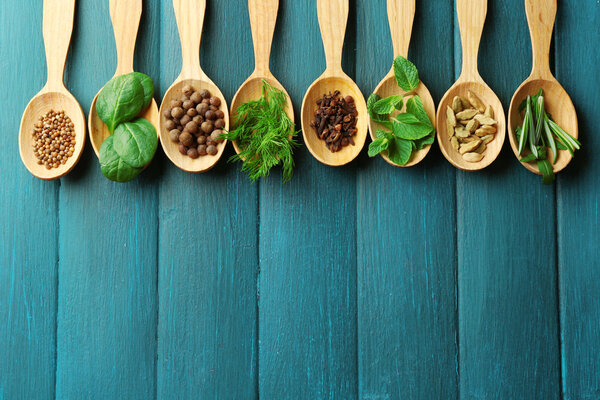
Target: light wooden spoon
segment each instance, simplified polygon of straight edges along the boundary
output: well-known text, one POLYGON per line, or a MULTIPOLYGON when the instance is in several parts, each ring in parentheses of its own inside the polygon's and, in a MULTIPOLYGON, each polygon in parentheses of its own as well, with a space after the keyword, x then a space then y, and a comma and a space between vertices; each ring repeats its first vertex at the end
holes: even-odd
MULTIPOLYGON (((525 0, 526 11, 532 42, 533 66, 531 74, 517 90, 511 102, 509 113, 509 139, 514 153, 520 161, 521 157, 518 152, 518 141, 515 134, 516 128, 522 125, 522 117, 519 111, 520 104, 530 95, 535 95, 541 87, 545 93, 545 108, 557 124, 574 137, 578 139, 578 122, 575 108, 568 94, 551 73, 549 62, 549 54, 557 8, 557 0, 525 0)), ((555 173, 560 171, 566 167, 573 158, 567 150, 558 150, 558 158, 553 167, 555 173)), ((527 169, 535 173, 540 174, 537 163, 522 163, 527 169)), ((549 151, 549 159, 553 159, 553 153, 549 151)))
POLYGON ((164 110, 170 108, 171 101, 180 99, 183 95, 183 88, 188 85, 198 91, 206 89, 213 95, 221 99, 220 109, 225 113, 225 130, 229 130, 229 115, 226 101, 220 90, 201 69, 199 53, 206 7, 206 0, 173 0, 173 4, 181 41, 182 57, 182 70, 179 76, 165 94, 160 110, 161 144, 167 156, 176 166, 185 171, 195 173, 205 172, 214 167, 222 155, 227 142, 219 143, 217 147, 218 153, 213 156, 209 155, 201 156, 196 159, 181 154, 178 149, 178 144, 172 141, 165 126, 167 119, 164 115, 164 110))
MULTIPOLYGON (((142 10, 142 0, 110 0, 109 4, 111 20, 113 27, 116 44, 118 62, 115 77, 134 72, 134 54, 137 36, 142 10)), ((100 148, 105 139, 110 136, 110 132, 107 126, 99 117, 96 110, 96 103, 100 90, 92 102, 88 119, 90 139, 93 149, 98 157, 100 148)), ((138 115, 146 119, 153 125, 156 130, 158 136, 159 128, 159 120, 158 107, 156 102, 153 98, 151 104, 138 115)))
POLYGON ((463 66, 461 75, 457 81, 448 91, 442 99, 438 107, 437 118, 437 134, 438 142, 442 152, 449 162, 461 170, 470 171, 480 170, 490 165, 498 156, 504 143, 506 132, 506 121, 503 107, 498 97, 483 80, 478 71, 477 62, 479 47, 487 12, 487 0, 457 0, 457 15, 460 28, 463 54, 463 66), (484 104, 492 107, 497 121, 497 132, 493 141, 488 144, 482 160, 476 163, 470 163, 464 160, 459 152, 453 149, 447 131, 446 111, 456 95, 466 98, 469 90, 479 97, 484 104))
POLYGON ((60 178, 72 170, 77 163, 82 153, 85 143, 86 136, 85 117, 79 104, 72 94, 67 90, 64 84, 64 70, 72 33, 74 20, 75 0, 45 0, 43 4, 43 33, 47 62, 47 83, 44 87, 28 104, 22 117, 19 135, 19 148, 21 159, 28 170, 39 179, 50 180, 60 178), (39 165, 33 149, 33 135, 34 127, 42 116, 52 110, 57 112, 64 111, 74 124, 76 142, 73 154, 66 163, 49 170, 43 165, 39 165))
POLYGON ((301 112, 303 137, 307 147, 313 156, 322 163, 331 166, 342 166, 354 160, 362 150, 366 139, 368 128, 368 114, 365 100, 360 90, 353 80, 343 72, 341 62, 345 34, 349 9, 348 0, 317 0, 317 11, 326 59, 326 70, 309 88, 304 98, 301 112), (342 96, 353 96, 358 113, 357 120, 357 133, 353 137, 354 145, 349 145, 334 153, 327 148, 325 142, 318 137, 311 124, 314 119, 314 114, 318 107, 315 102, 325 95, 336 90, 340 90, 342 96))
MULTIPOLYGON (((394 58, 401 56, 407 59, 413 24, 415 13, 415 0, 387 0, 388 17, 392 38, 394 53, 394 58)), ((399 87, 395 78, 393 65, 391 70, 383 79, 373 92, 383 98, 395 95, 405 95, 406 93, 399 87)), ((411 94, 416 94, 421 98, 426 112, 435 128, 435 103, 427 87, 420 81, 418 88, 411 94)), ((391 161, 385 151, 381 155, 390 165, 398 167, 410 167, 419 163, 424 159, 431 149, 431 144, 420 150, 413 153, 409 162, 405 165, 401 166, 391 161)), ((383 127, 369 119, 369 129, 371 138, 375 140, 377 130, 383 127)))
MULTIPOLYGON (((279 4, 279 0, 248 0, 248 5, 254 49, 255 65, 255 70, 250 76, 241 86, 238 90, 233 99, 231 109, 234 116, 238 107, 246 102, 260 98, 262 94, 263 79, 275 88, 284 92, 287 98, 287 104, 286 113, 294 123, 294 114, 293 105, 290 96, 282 85, 272 74, 269 67, 272 42, 276 23, 279 4)), ((239 154, 241 150, 235 140, 233 144, 235 151, 239 154)))

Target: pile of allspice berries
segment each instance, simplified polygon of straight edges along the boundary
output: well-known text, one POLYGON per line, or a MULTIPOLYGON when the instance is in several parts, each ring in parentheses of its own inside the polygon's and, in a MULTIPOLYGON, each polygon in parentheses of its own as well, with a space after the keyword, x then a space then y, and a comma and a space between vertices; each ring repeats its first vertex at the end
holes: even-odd
POLYGON ((497 132, 497 122, 494 118, 494 112, 491 106, 483 104, 481 100, 473 92, 467 91, 467 99, 460 96, 454 97, 451 107, 447 106, 447 133, 453 149, 460 153, 465 161, 473 163, 481 161, 484 157, 487 149, 487 145, 494 140, 497 132))

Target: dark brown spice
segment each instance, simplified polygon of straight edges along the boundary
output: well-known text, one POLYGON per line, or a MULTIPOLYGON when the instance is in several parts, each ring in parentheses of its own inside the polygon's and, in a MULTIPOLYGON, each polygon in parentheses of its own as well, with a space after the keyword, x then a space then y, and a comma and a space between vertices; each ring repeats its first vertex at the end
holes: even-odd
POLYGON ((355 144, 352 138, 357 132, 357 120, 356 118, 358 114, 354 100, 351 96, 342 97, 340 91, 337 90, 333 93, 326 94, 320 99, 316 103, 318 107, 314 115, 314 119, 311 124, 317 135, 320 139, 325 141, 328 149, 333 152, 340 151, 343 147, 355 144))

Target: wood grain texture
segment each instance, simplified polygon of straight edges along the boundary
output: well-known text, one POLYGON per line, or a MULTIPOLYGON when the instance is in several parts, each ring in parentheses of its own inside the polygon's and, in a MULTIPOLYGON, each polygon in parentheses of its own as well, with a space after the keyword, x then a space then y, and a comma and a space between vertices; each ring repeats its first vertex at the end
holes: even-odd
MULTIPOLYGON (((159 299, 157 399, 181 398, 248 399, 257 398, 258 356, 257 308, 257 246, 258 220, 257 186, 250 183, 237 167, 226 162, 232 151, 230 146, 220 163, 209 172, 199 175, 186 173, 165 161, 159 164, 162 171, 159 186, 159 299)), ((253 52, 249 40, 244 44, 242 33, 249 29, 246 12, 222 2, 208 1, 207 5, 200 61, 204 70, 222 90, 226 98, 230 99, 237 88, 251 71, 251 63, 242 62, 253 52)), ((181 70, 181 54, 172 1, 161 1, 162 28, 160 42, 160 86, 166 89, 181 70)))
MULTIPOLYGON (((152 164, 135 182, 124 184, 110 182, 102 174, 92 148, 88 146, 80 164, 68 178, 62 180, 60 195, 60 246, 57 357, 57 382, 56 395, 57 399, 98 398, 152 399, 155 395, 155 374, 157 307, 157 187, 152 183, 159 179, 152 164)), ((117 62, 108 2, 79 2, 73 56, 68 75, 74 93, 86 108, 91 104, 92 96, 113 76, 117 62)), ((146 0, 141 25, 145 27, 139 35, 135 60, 137 69, 157 79, 159 66, 154 62, 156 53, 152 48, 159 38, 159 1, 146 0)))
MULTIPOLYGON (((296 174, 291 182, 281 186, 281 175, 279 169, 260 184, 260 298, 259 302, 260 362, 260 396, 264 399, 357 399, 356 272, 355 168, 350 167, 334 169, 321 164, 303 147, 296 151, 296 174)), ((325 62, 317 18, 316 2, 307 0, 301 1, 281 0, 271 65, 273 72, 288 90, 295 105, 299 105, 307 88, 324 70, 325 62), (302 40, 298 40, 298 32, 302 32, 302 40)), ((344 69, 350 76, 354 76, 354 13, 351 11, 344 55, 344 69)), ((243 41, 250 41, 250 29, 242 29, 243 41)), ((252 66, 251 58, 242 61, 252 66)))
MULTIPOLYGON (((458 399, 456 301, 455 209, 454 168, 445 162, 436 146, 422 164, 408 169, 393 168, 379 157, 363 162, 358 173, 357 186, 357 210, 359 373, 361 399, 458 399)), ((428 29, 438 21, 453 21, 453 8, 450 3, 433 8, 418 0, 409 56, 419 70, 421 79, 427 83, 435 98, 439 99, 453 78, 452 50, 452 43, 436 40, 439 36, 453 37, 452 24, 439 24, 441 31, 428 29)), ((392 44, 384 1, 375 8, 368 0, 360 0, 358 4, 357 61, 357 79, 366 97, 389 69, 393 60, 392 44)))
POLYGON ((600 172, 600 165, 595 155, 600 146, 600 140, 596 122, 600 113, 600 97, 598 93, 600 78, 597 65, 600 61, 600 55, 596 48, 600 35, 597 24, 600 19, 600 4, 596 1, 559 2, 555 38, 555 75, 573 98, 579 119, 582 150, 577 152, 572 163, 559 175, 557 189, 559 272, 563 382, 564 400, 600 400, 600 354, 598 346, 600 342, 600 264, 598 256, 598 243, 600 239, 600 192, 598 188, 598 176, 600 172))
MULTIPOLYGON (((543 187, 540 179, 522 168, 507 148, 486 172, 474 173, 457 172, 457 203, 458 269, 460 399, 559 399, 560 373, 557 307, 557 280, 555 242, 554 192, 552 187, 543 187)), ((523 0, 511 0, 506 2, 490 1, 479 59, 480 74, 503 100, 505 106, 515 89, 530 71, 532 60, 523 0)), ((460 66, 460 50, 457 48, 455 59, 458 71, 460 66)))
POLYGON ((54 398, 55 376, 56 306, 58 246, 56 237, 58 233, 58 182, 43 182, 33 177, 20 161, 18 146, 19 118, 30 98, 41 89, 46 80, 46 72, 42 31, 42 0, 37 0, 33 8, 35 12, 17 2, 0 2, 0 50, 4 60, 0 65, 0 90, 6 95, 0 101, 3 111, 0 147, 1 154, 0 161, 0 252, 0 399, 5 400, 35 398, 40 400, 54 398), (33 38, 25 42, 21 38, 33 38))

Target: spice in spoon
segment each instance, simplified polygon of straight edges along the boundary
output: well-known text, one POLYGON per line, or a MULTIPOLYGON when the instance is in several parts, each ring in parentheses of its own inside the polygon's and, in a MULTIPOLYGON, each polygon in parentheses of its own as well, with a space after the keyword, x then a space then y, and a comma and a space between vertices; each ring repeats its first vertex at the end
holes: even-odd
POLYGON ((66 164, 68 158, 73 155, 76 142, 74 124, 64 111, 55 112, 51 110, 41 117, 39 123, 35 125, 33 133, 33 147, 38 165, 43 165, 49 170, 60 166, 66 164))
POLYGON ((337 90, 333 93, 326 94, 316 102, 317 106, 311 126, 315 131, 318 137, 326 142, 327 148, 334 153, 349 145, 354 145, 353 137, 357 132, 357 117, 358 113, 354 99, 352 96, 341 97, 341 91, 337 90))
POLYGON ((281 164, 283 169, 283 182, 289 181, 293 174, 294 163, 293 150, 297 145, 295 138, 299 134, 295 130, 295 125, 286 113, 287 97, 284 92, 272 86, 263 79, 262 93, 259 99, 250 101, 241 105, 235 110, 234 123, 235 129, 223 134, 220 138, 235 141, 241 150, 239 154, 232 156, 230 161, 243 161, 242 171, 247 173, 252 182, 268 176, 272 168, 281 164))

